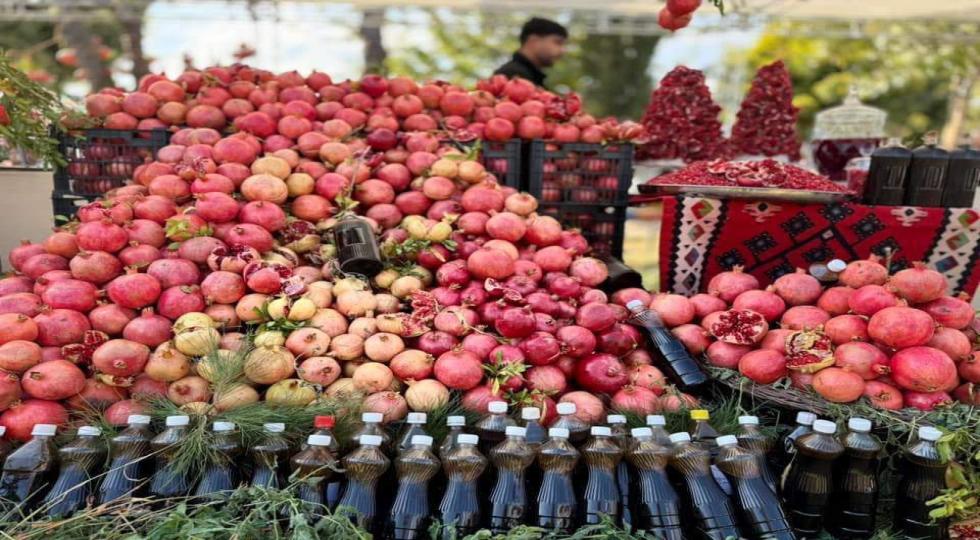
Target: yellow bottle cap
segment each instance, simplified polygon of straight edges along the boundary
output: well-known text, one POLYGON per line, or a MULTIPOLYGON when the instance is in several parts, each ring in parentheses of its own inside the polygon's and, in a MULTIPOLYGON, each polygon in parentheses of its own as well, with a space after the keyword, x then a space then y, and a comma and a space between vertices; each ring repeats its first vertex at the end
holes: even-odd
POLYGON ((690 419, 698 421, 705 421, 709 420, 710 416, 709 415, 709 411, 702 409, 695 409, 690 411, 690 419))

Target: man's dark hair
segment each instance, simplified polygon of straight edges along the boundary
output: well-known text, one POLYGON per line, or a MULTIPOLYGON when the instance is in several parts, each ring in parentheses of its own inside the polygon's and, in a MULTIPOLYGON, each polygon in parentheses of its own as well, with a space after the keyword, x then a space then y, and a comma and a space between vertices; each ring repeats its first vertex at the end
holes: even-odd
POLYGON ((559 23, 543 18, 533 17, 526 22, 522 27, 520 35, 520 43, 524 44, 531 35, 544 36, 557 35, 563 38, 567 38, 568 34, 567 29, 559 23))

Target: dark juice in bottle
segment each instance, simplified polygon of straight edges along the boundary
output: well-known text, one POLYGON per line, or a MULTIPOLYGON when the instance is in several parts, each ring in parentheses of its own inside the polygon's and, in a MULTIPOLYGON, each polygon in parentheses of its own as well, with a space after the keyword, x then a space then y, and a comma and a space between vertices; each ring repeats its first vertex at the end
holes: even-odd
POLYGON ((695 390, 708 382, 708 377, 679 340, 677 340, 663 324, 658 314, 646 306, 642 301, 632 300, 627 303, 626 307, 631 313, 630 322, 644 330, 647 337, 659 353, 658 365, 675 385, 684 391, 695 390))
POLYGON ((525 428, 525 443, 535 451, 547 440, 547 434, 546 429, 540 424, 541 414, 541 410, 536 407, 524 407, 521 411, 521 417, 523 425, 525 428))
POLYGON ((455 445, 458 435, 464 433, 466 420, 464 416, 448 416, 446 420, 447 426, 449 430, 439 447, 438 454, 440 459, 444 458, 447 452, 452 449, 455 445))
POLYGON ((503 401, 492 401, 487 404, 488 414, 478 421, 474 426, 474 430, 480 441, 479 448, 480 452, 484 455, 488 455, 490 450, 504 439, 506 427, 516 425, 515 421, 507 415, 507 403, 503 401))
POLYGON ((795 446, 797 451, 787 472, 783 490, 785 509, 791 525, 798 536, 805 538, 817 537, 822 530, 833 490, 833 469, 836 461, 845 450, 835 436, 836 424, 825 420, 816 420, 813 424, 813 431, 796 439, 795 446))
POLYGON ((738 416, 739 428, 737 435, 739 445, 753 454, 758 462, 760 476, 769 488, 775 493, 777 492, 775 477, 769 464, 769 454, 774 446, 774 440, 761 432, 759 428, 759 419, 755 416, 738 416))
POLYGON ((150 441, 150 448, 156 463, 155 470, 150 480, 149 491, 151 495, 162 498, 187 495, 192 487, 192 481, 187 471, 178 470, 173 462, 174 454, 178 451, 188 432, 190 419, 187 415, 166 416, 164 430, 150 441))
POLYGON ((723 492, 711 472, 711 456, 707 449, 692 443, 690 434, 682 431, 669 436, 674 446, 674 453, 670 461, 670 467, 681 477, 686 501, 686 508, 690 516, 689 525, 691 537, 708 540, 723 540, 730 537, 740 538, 735 510, 728 496, 723 492))
POLYGON ((395 464, 398 480, 397 492, 388 517, 385 534, 385 538, 396 540, 415 540, 427 538, 431 512, 428 490, 428 483, 440 470, 440 462, 432 452, 433 438, 426 435, 414 435, 410 442, 410 446, 397 457, 395 464))
POLYGON ((443 459, 443 468, 448 480, 446 491, 439 507, 441 521, 445 527, 443 538, 461 537, 474 533, 480 528, 481 520, 480 502, 477 490, 479 481, 487 466, 487 460, 480 452, 478 446, 480 438, 476 435, 462 434, 457 437, 457 445, 443 459), (451 532, 454 527, 455 535, 451 532))
POLYGON ((653 440, 662 446, 669 448, 673 448, 669 438, 669 434, 666 430, 666 418, 662 415, 646 415, 646 424, 650 429, 653 440))
POLYGON ((251 449, 254 466, 250 482, 252 486, 277 489, 282 489, 288 485, 290 445, 284 436, 285 424, 281 423, 265 423, 263 427, 263 439, 251 449))
POLYGON ((233 422, 213 422, 213 438, 209 444, 213 458, 206 466, 194 495, 199 497, 206 496, 222 496, 235 489, 240 481, 238 467, 238 462, 243 452, 240 441, 241 437, 233 422))
POLYGON ((664 540, 683 540, 683 530, 681 522, 681 501, 667 477, 666 468, 673 454, 669 439, 665 443, 653 437, 652 428, 636 428, 631 431, 634 441, 625 456, 636 470, 638 490, 634 498, 636 510, 633 524, 636 529, 646 531, 664 540))
POLYGON ((734 505, 737 509, 742 530, 747 532, 751 538, 763 538, 773 540, 795 540, 795 536, 791 529, 775 492, 771 490, 762 478, 757 457, 750 451, 739 447, 737 437, 733 435, 717 437, 716 442, 719 447, 719 453, 716 459, 717 466, 726 476, 733 490, 734 505))
POLYGON ((620 511, 620 498, 617 481, 616 469, 622 457, 622 450, 612 437, 611 428, 604 426, 592 426, 590 439, 579 449, 588 471, 587 480, 582 495, 582 522, 588 524, 598 524, 605 515, 618 523, 620 511))
POLYGON ((297 483, 297 498, 309 504, 311 517, 321 517, 328 507, 325 498, 325 487, 327 480, 334 476, 333 468, 337 465, 335 455, 329 447, 333 441, 329 435, 321 435, 315 434, 308 436, 305 445, 305 449, 300 451, 292 457, 290 461, 291 473, 290 480, 297 483))
POLYGON ((829 519, 830 531, 838 538, 847 539, 869 538, 875 534, 875 523, 877 508, 879 486, 877 477, 879 456, 882 449, 881 443, 870 433, 872 425, 868 419, 854 417, 848 420, 848 433, 843 439, 844 453, 838 463, 835 473, 835 487, 829 519))
POLYGON ((53 438, 58 427, 50 424, 35 424, 32 430, 32 439, 7 456, 3 466, 3 472, 0 478, 0 499, 3 499, 5 510, 9 510, 8 505, 16 505, 16 509, 26 515, 32 510, 54 479, 58 458, 53 438))
MULTIPOLYGON (((340 456, 340 446, 333 432, 335 425, 335 417, 331 415, 322 415, 314 417, 314 430, 313 434, 328 436, 330 439, 329 449, 334 457, 340 456)), ((343 487, 343 479, 341 475, 331 475, 326 481, 325 502, 328 508, 334 508, 342 495, 343 487)), ((305 439, 299 450, 304 450, 308 447, 305 439)))
POLYGON ((543 471, 542 481, 537 498, 537 525, 542 528, 557 532, 566 532, 574 529, 577 507, 577 501, 572 479, 572 475, 581 455, 569 441, 569 431, 565 428, 549 428, 549 440, 538 450, 537 461, 538 465, 543 471))
POLYGON ((382 427, 383 413, 370 412, 366 412, 361 414, 361 426, 353 435, 351 439, 351 444, 359 444, 361 435, 371 435, 381 437, 382 441, 380 448, 383 450, 391 447, 391 438, 387 430, 382 427))
POLYGON ((928 514, 932 508, 926 502, 939 495, 945 484, 945 473, 948 463, 939 453, 935 443, 943 435, 938 429, 928 426, 923 426, 918 429, 918 441, 905 450, 902 457, 902 464, 898 469, 901 474, 896 491, 894 529, 911 538, 933 540, 946 538, 947 521, 941 519, 933 521, 928 514))
POLYGON ((796 424, 791 432, 785 436, 779 449, 776 467, 777 479, 780 490, 781 491, 787 469, 792 459, 796 452, 795 442, 799 437, 812 432, 812 424, 817 418, 816 414, 809 412, 798 412, 796 416, 796 424))
MULTIPOLYGON (((570 402, 556 404, 556 411, 558 415, 558 419, 552 424, 551 428, 559 428, 567 430, 569 434, 568 438, 573 444, 578 445, 588 437, 590 426, 576 416, 577 408, 575 404, 570 402)), ((549 440, 550 438, 550 429, 549 431, 549 440)))
POLYGON ((109 447, 110 463, 99 490, 98 503, 102 504, 128 496, 136 495, 142 490, 149 476, 151 461, 148 457, 150 452, 150 441, 153 436, 149 429, 151 418, 145 415, 129 415, 128 426, 111 439, 109 447))
POLYGON ((411 439, 417 435, 428 435, 425 429, 425 425, 427 420, 427 415, 423 412, 412 412, 407 415, 405 428, 399 438, 397 452, 400 453, 412 446, 411 439))
POLYGON ((693 444, 697 445, 708 451, 712 459, 710 467, 711 473, 719 486, 725 494, 730 496, 732 493, 732 489, 725 475, 712 463, 718 452, 718 448, 715 441, 719 434, 710 423, 710 415, 709 411, 702 409, 694 409, 689 412, 690 418, 690 432, 693 444))
POLYGON ((496 483, 490 496, 490 530, 495 534, 501 534, 526 523, 529 511, 528 497, 526 487, 525 472, 535 459, 535 451, 526 443, 526 427, 510 426, 505 429, 505 440, 491 450, 490 459, 496 470, 496 483))
POLYGON ((634 441, 630 436, 627 424, 627 418, 623 415, 607 415, 607 423, 610 427, 613 438, 623 453, 616 467, 616 482, 620 500, 619 505, 620 517, 624 525, 632 526, 633 522, 631 494, 635 483, 635 475, 631 474, 630 465, 625 455, 634 441))
POLYGON ((58 450, 60 472, 50 491, 44 501, 48 516, 54 518, 62 518, 70 516, 87 505, 89 497, 93 493, 97 476, 105 463, 107 449, 101 438, 101 431, 98 427, 82 426, 78 430, 76 439, 58 450))
POLYGON ((383 438, 377 435, 361 435, 359 439, 360 446, 342 459, 348 480, 347 486, 338 504, 338 511, 350 518, 353 523, 372 534, 378 534, 377 525, 377 481, 388 469, 390 462, 381 449, 383 438))

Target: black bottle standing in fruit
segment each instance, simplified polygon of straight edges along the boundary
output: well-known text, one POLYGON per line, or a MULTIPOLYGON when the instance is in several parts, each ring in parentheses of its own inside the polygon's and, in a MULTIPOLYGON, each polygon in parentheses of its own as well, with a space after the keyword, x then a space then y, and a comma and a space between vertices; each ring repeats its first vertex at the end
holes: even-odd
POLYGON ((398 479, 398 489, 388 517, 384 537, 393 540, 415 540, 428 538, 428 529, 430 525, 431 507, 428 493, 429 483, 440 469, 440 461, 432 452, 433 438, 426 435, 413 435, 408 448, 399 454, 395 461, 395 467, 398 479))
POLYGON ((673 453, 672 445, 668 437, 666 441, 655 439, 652 428, 635 428, 630 431, 635 442, 626 453, 626 457, 636 470, 638 488, 634 500, 636 510, 634 524, 635 529, 646 531, 665 540, 684 540, 681 518, 681 501, 667 477, 666 468, 673 453))
POLYGON ((151 463, 149 448, 153 435, 149 428, 151 417, 144 415, 129 415, 128 426, 111 439, 109 446, 110 464, 99 490, 98 503, 103 504, 125 497, 139 494, 149 477, 151 463))
POLYGON ((635 477, 631 475, 629 462, 625 458, 625 454, 634 441, 630 436, 626 416, 615 414, 607 416, 607 423, 610 427, 613 438, 623 453, 623 457, 619 461, 616 467, 616 482, 620 500, 619 508, 620 518, 624 526, 632 526, 633 521, 631 495, 635 477))
POLYGON ((833 470, 836 460, 842 455, 844 448, 835 435, 837 427, 834 422, 823 420, 815 420, 812 425, 813 431, 798 438, 795 443, 796 453, 787 471, 783 487, 783 497, 788 518, 796 534, 803 538, 811 538, 819 535, 824 526, 829 504, 833 491, 833 470))
POLYGON ((60 472, 50 491, 44 501, 48 516, 54 518, 65 518, 86 507, 89 497, 94 493, 98 476, 105 461, 107 449, 101 437, 101 431, 98 427, 83 426, 78 429, 76 439, 58 450, 60 472))
POLYGON ((932 507, 928 506, 927 502, 939 495, 945 484, 945 473, 948 463, 939 453, 936 444, 942 434, 938 429, 928 426, 923 426, 918 429, 918 440, 903 452, 902 463, 898 470, 901 474, 896 491, 894 529, 911 538, 934 540, 946 538, 947 522, 942 519, 933 521, 928 515, 932 507))
POLYGON ((284 435, 286 425, 282 423, 265 423, 263 427, 263 439, 251 449, 251 454, 254 464, 250 485, 264 488, 283 489, 288 485, 290 446, 284 435))
POLYGON ((150 441, 150 451, 155 457, 155 470, 150 479, 149 492, 153 496, 162 498, 188 495, 192 486, 192 482, 188 471, 178 469, 173 459, 187 435, 190 418, 185 415, 174 415, 166 417, 164 430, 150 441))
POLYGON ((622 450, 612 437, 612 430, 606 426, 593 426, 590 431, 591 436, 579 449, 588 469, 587 479, 582 495, 581 522, 587 524, 599 524, 605 516, 618 523, 620 509, 620 499, 616 475, 616 469, 622 457, 622 450))
POLYGON ((665 447, 669 448, 673 447, 670 441, 669 434, 666 430, 666 418, 662 415, 647 415, 645 421, 651 432, 651 436, 655 442, 665 447))
POLYGON ((654 357, 659 360, 658 365, 677 387, 686 392, 698 389, 708 382, 708 377, 698 364, 690 355, 682 343, 673 336, 663 324, 658 314, 646 306, 642 301, 632 300, 627 303, 626 307, 632 314, 629 321, 640 328, 644 329, 647 336, 660 354, 654 357))
MULTIPOLYGON (((550 531, 565 532, 574 529, 577 506, 577 501, 572 479, 572 475, 581 455, 570 442, 568 429, 551 427, 548 432, 549 440, 538 449, 537 464, 543 471, 542 483, 537 495, 537 525, 550 531)), ((567 404, 561 403, 557 407, 567 404)))
POLYGON ((752 538, 762 538, 770 540, 795 540, 795 536, 787 520, 776 494, 765 482, 761 475, 758 459, 755 454, 738 446, 738 438, 733 435, 725 435, 716 438, 719 451, 716 461, 717 466, 726 476, 733 489, 733 498, 740 520, 741 528, 752 538))
POLYGON ((778 486, 781 492, 788 466, 796 452, 795 442, 799 437, 812 432, 812 424, 817 418, 816 414, 809 412, 798 412, 796 416, 796 424, 791 432, 784 437, 783 443, 779 448, 776 470, 778 473, 778 486))
POLYGON ((528 445, 526 439, 526 428, 518 426, 507 426, 505 433, 505 439, 491 450, 490 459, 496 472, 496 482, 490 496, 490 530, 495 534, 502 534, 527 522, 530 504, 526 487, 526 471, 535 459, 535 450, 528 445))
POLYGON ((389 467, 390 462, 381 449, 383 438, 377 435, 360 435, 359 440, 360 446, 352 452, 346 455, 342 460, 348 481, 343 495, 338 504, 338 512, 348 516, 353 523, 372 534, 378 534, 377 495, 378 480, 389 467))
POLYGON ((577 445, 582 442, 588 437, 590 426, 581 420, 576 416, 577 408, 575 404, 570 402, 565 402, 556 404, 556 411, 558 415, 558 419, 552 424, 551 428, 557 428, 566 429, 569 433, 569 439, 572 443, 577 445))
POLYGON ((58 427, 50 424, 35 424, 32 430, 32 439, 8 455, 4 462, 2 476, 0 476, 0 498, 4 501, 5 511, 10 509, 8 505, 13 504, 26 516, 50 486, 57 468, 57 452, 53 439, 58 427))
POLYGON ((406 425, 402 433, 399 438, 397 451, 400 453, 412 446, 411 439, 417 435, 428 435, 425 429, 425 425, 427 421, 427 415, 423 412, 409 412, 406 418, 406 425))
POLYGON ((446 491, 439 506, 441 523, 446 527, 442 537, 448 539, 466 536, 477 531, 481 525, 481 504, 478 495, 478 482, 487 467, 487 460, 479 450, 480 436, 460 433, 455 447, 443 458, 443 468, 448 480, 446 491))
POLYGON ((333 470, 336 466, 336 457, 330 448, 333 441, 331 436, 314 434, 308 436, 305 445, 305 449, 301 450, 290 459, 291 476, 289 480, 297 482, 297 498, 311 504, 311 517, 321 517, 329 507, 325 498, 326 482, 335 475, 333 470))
POLYGON ((674 446, 674 453, 670 461, 670 466, 682 478, 687 511, 690 516, 688 529, 691 537, 708 540, 724 540, 730 537, 740 538, 735 510, 729 498, 720 487, 711 472, 711 456, 707 449, 692 443, 690 434, 686 432, 670 434, 670 439, 674 446))
MULTIPOLYGON (((330 437, 329 449, 331 453, 335 458, 340 455, 340 446, 333 432, 335 425, 335 417, 332 415, 319 415, 314 418, 314 432, 311 434, 320 435, 324 435, 330 437)), ((334 508, 342 495, 343 487, 343 479, 341 475, 332 475, 326 480, 325 503, 328 508, 334 508)), ((307 445, 305 440, 300 450, 305 450, 307 445)))
POLYGON ((213 458, 206 466, 195 492, 195 496, 223 496, 237 488, 240 481, 239 468, 239 460, 242 454, 241 437, 235 423, 217 421, 212 424, 213 437, 209 444, 213 458))
POLYGON ((739 445, 753 454, 757 459, 760 475, 768 487, 775 493, 777 492, 777 484, 775 476, 769 463, 769 455, 774 446, 775 441, 760 431, 758 416, 738 416, 739 426, 737 436, 739 445))
POLYGON ((869 538, 875 534, 875 521, 877 509, 879 486, 877 477, 879 458, 882 448, 881 443, 870 433, 872 426, 871 420, 855 417, 848 420, 848 432, 843 439, 844 453, 835 470, 835 486, 829 519, 830 531, 839 539, 858 539, 869 538))

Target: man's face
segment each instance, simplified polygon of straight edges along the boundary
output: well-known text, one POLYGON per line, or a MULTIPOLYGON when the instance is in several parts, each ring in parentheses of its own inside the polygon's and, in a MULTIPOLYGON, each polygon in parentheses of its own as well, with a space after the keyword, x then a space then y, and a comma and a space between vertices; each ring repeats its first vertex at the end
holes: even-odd
POLYGON ((527 43, 535 61, 542 67, 551 67, 564 53, 564 49, 566 41, 563 37, 556 35, 551 35, 543 36, 533 35, 528 38, 527 43))

